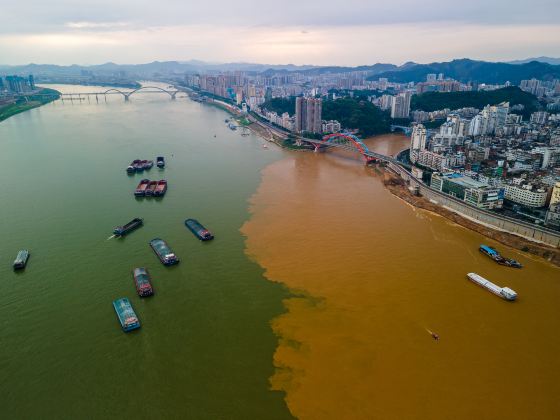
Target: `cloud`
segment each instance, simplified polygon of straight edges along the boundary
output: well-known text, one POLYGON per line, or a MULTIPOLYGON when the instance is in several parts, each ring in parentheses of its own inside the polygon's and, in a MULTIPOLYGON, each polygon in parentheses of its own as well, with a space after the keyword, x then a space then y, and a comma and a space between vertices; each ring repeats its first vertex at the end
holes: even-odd
POLYGON ((106 29, 104 30, 111 29, 122 28, 130 25, 130 22, 96 22, 80 21, 78 22, 68 22, 63 26, 73 29, 106 29))

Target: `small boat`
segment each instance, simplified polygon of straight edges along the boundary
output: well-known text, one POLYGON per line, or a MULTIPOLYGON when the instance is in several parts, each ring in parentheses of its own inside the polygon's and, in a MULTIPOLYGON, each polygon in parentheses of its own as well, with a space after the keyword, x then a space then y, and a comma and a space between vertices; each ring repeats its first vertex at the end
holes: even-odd
POLYGON ((214 239, 213 234, 202 225, 198 221, 194 219, 186 219, 184 223, 189 230, 199 239, 203 241, 206 241, 214 239))
POLYGON ((263 148, 266 149, 268 149, 268 146, 265 144, 263 144, 263 148))
POLYGON ((132 166, 133 166, 136 172, 140 172, 143 171, 143 167, 141 161, 142 160, 137 159, 132 162, 132 166))
POLYGON ((514 301, 517 297, 517 293, 511 289, 507 287, 500 287, 490 281, 479 275, 475 273, 468 273, 467 276, 468 279, 482 287, 488 290, 494 294, 506 300, 510 301, 514 301))
POLYGON ((485 245, 480 245, 479 251, 483 253, 492 259, 498 264, 514 268, 522 268, 522 264, 515 260, 503 257, 497 250, 489 246, 485 245))
POLYGON ((165 180, 161 180, 157 182, 157 185, 154 191, 154 196, 160 197, 164 195, 166 195, 165 194, 167 190, 167 181, 165 180))
POLYGON ((153 196, 157 186, 158 182, 156 181, 150 181, 146 189, 145 194, 147 196, 153 196))
POLYGON ((129 174, 134 174, 136 171, 135 167, 133 165, 129 165, 126 169, 126 172, 129 174))
POLYGON ((113 230, 114 235, 119 237, 124 236, 127 234, 143 225, 143 219, 139 218, 135 218, 126 224, 122 226, 118 226, 113 230))
POLYGON ((140 322, 129 301, 127 298, 121 298, 113 301, 113 306, 117 315, 123 331, 128 332, 140 328, 140 322))
POLYGON ((155 238, 149 242, 151 247, 162 263, 162 264, 168 266, 180 263, 177 257, 173 252, 165 241, 159 238, 155 238))
POLYGON ((146 194, 146 190, 150 181, 147 179, 142 179, 138 185, 134 193, 135 196, 143 196, 146 194))
POLYGON ((144 297, 153 295, 153 289, 150 281, 151 277, 149 273, 146 268, 141 267, 133 269, 133 276, 137 292, 140 297, 144 297))
POLYGON ((156 166, 159 168, 164 168, 165 166, 165 161, 163 156, 158 156, 156 159, 156 166))
POLYGON ((15 261, 14 259, 13 266, 14 270, 24 269, 25 268, 28 261, 30 255, 29 251, 24 249, 25 250, 20 250, 17 255, 15 261))
POLYGON ((145 169, 148 170, 152 168, 154 164, 153 160, 146 160, 144 166, 145 169))

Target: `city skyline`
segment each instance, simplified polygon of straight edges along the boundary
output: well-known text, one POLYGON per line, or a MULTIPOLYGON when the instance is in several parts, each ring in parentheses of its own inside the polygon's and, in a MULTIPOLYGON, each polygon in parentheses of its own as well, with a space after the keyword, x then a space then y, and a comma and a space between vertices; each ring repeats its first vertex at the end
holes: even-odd
POLYGON ((213 62, 250 62, 272 64, 347 65, 351 66, 384 62, 399 64, 409 61, 424 63, 463 57, 492 61, 506 61, 544 55, 560 58, 560 26, 556 18, 560 13, 560 3, 548 0, 511 4, 501 0, 488 3, 477 1, 467 3, 428 1, 421 4, 408 0, 387 4, 377 1, 365 3, 355 0, 325 4, 315 1, 298 4, 290 0, 271 10, 260 3, 249 1, 232 7, 218 1, 210 11, 203 5, 164 0, 155 9, 152 2, 122 0, 116 3, 105 0, 94 2, 87 0, 77 7, 73 1, 63 0, 48 5, 33 0, 23 5, 16 3, 4 5, 0 21, 0 64, 52 63, 58 64, 140 63, 154 61, 198 59, 213 62))

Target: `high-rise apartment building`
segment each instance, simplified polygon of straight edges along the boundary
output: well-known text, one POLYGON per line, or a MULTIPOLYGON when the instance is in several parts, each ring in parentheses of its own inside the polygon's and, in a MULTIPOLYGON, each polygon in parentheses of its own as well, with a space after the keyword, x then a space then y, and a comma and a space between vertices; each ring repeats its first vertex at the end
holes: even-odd
POLYGON ((301 132, 322 133, 322 99, 298 97, 296 98, 295 113, 295 120, 296 118, 295 128, 297 132, 301 132))
POLYGON ((411 101, 412 94, 409 92, 403 92, 394 97, 392 104, 391 111, 391 118, 409 118, 411 101))

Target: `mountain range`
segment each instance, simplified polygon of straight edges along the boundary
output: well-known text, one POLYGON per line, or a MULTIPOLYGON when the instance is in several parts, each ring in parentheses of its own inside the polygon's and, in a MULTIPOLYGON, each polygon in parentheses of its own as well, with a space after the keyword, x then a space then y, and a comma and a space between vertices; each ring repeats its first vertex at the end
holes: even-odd
POLYGON ((118 75, 132 79, 156 77, 179 76, 189 73, 232 71, 243 71, 248 73, 270 75, 280 73, 297 72, 312 75, 361 71, 367 72, 371 81, 382 77, 394 82, 418 82, 425 81, 428 74, 433 73, 440 74, 464 82, 473 82, 495 84, 503 84, 508 81, 517 85, 521 80, 535 78, 543 80, 560 79, 560 64, 550 64, 560 60, 547 57, 534 59, 507 63, 479 61, 467 59, 458 59, 447 62, 439 62, 427 64, 408 62, 400 66, 383 63, 353 67, 332 66, 294 65, 273 65, 249 63, 210 63, 196 60, 184 61, 158 61, 142 64, 116 64, 111 62, 99 65, 83 66, 78 65, 62 66, 47 64, 31 64, 20 66, 0 66, 0 74, 34 74, 38 80, 59 77, 80 77, 94 74, 98 76, 113 76, 118 75), (544 62, 545 58, 552 63, 544 62))

